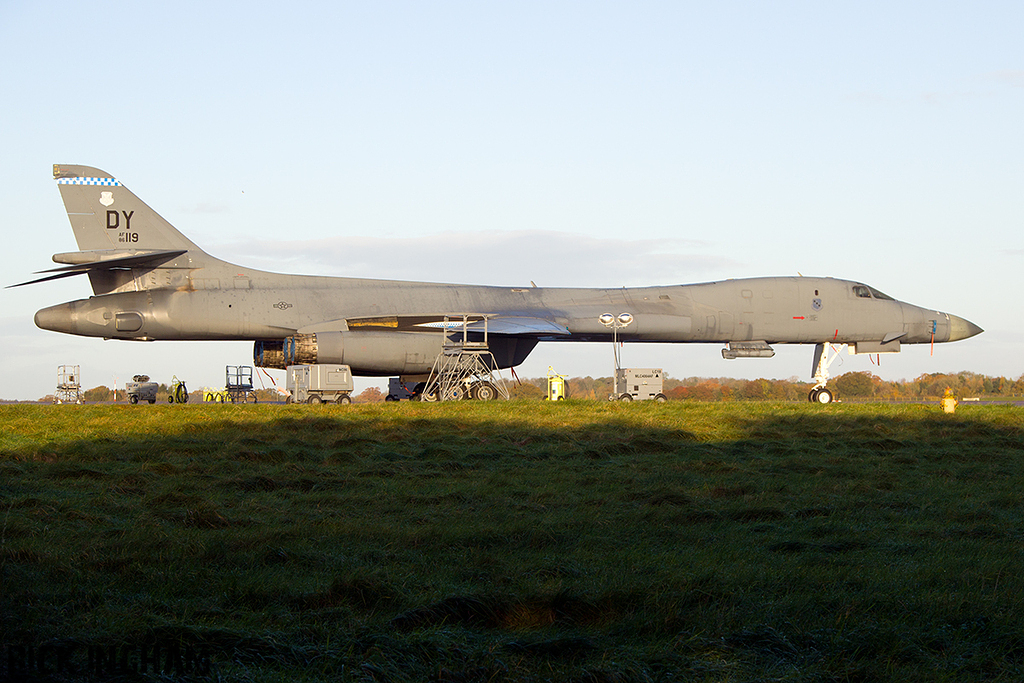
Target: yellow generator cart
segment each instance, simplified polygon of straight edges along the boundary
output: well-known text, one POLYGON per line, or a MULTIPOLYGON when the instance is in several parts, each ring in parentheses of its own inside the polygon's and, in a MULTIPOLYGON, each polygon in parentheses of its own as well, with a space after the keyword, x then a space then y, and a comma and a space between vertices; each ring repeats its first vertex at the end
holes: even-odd
POLYGON ((566 381, 566 376, 555 373, 552 366, 549 366, 547 377, 547 393, 546 400, 553 400, 551 401, 563 400, 568 397, 568 385, 566 381))

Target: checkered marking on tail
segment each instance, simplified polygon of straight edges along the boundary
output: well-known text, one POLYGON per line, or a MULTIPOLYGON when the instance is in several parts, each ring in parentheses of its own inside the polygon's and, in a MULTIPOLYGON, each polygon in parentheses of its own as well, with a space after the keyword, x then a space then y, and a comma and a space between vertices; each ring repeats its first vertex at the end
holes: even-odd
POLYGON ((71 178, 57 178, 57 184, 82 185, 105 186, 120 186, 121 184, 116 179, 110 178, 86 177, 75 177, 71 178))

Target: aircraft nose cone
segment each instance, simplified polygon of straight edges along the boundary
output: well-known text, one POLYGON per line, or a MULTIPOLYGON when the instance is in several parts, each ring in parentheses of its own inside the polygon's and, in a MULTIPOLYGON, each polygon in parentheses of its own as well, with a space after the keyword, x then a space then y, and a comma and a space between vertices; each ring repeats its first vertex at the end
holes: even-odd
POLYGON ((40 310, 35 314, 34 320, 38 328, 67 333, 75 333, 74 314, 70 305, 66 303, 45 308, 40 310))
POLYGON ((969 321, 954 315, 950 315, 950 324, 949 341, 955 341, 969 338, 981 333, 983 329, 969 321))

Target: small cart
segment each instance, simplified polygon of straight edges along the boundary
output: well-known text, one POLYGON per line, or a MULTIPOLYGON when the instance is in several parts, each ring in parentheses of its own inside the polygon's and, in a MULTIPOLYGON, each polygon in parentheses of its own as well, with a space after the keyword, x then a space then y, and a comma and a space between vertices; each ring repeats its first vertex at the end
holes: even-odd
POLYGON ((555 372, 552 366, 549 366, 547 377, 547 394, 544 400, 564 400, 568 395, 568 385, 566 379, 567 375, 561 375, 555 372))
POLYGON ((134 375, 132 381, 126 383, 125 388, 125 392, 129 402, 133 405, 137 404, 141 401, 145 401, 151 404, 156 403, 156 396, 158 389, 158 384, 150 381, 149 375, 134 375))
POLYGON ((258 398, 253 388, 253 367, 249 366, 226 366, 226 375, 225 390, 231 403, 246 403, 250 397, 254 403, 258 403, 258 398))

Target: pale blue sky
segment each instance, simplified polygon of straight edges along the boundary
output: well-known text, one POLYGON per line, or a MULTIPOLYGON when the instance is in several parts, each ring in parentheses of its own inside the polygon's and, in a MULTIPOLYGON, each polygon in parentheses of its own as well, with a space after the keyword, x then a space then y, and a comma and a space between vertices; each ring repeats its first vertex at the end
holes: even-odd
MULTIPOLYGON (((1 264, 9 285, 51 265, 51 254, 76 248, 50 169, 53 163, 80 163, 108 170, 206 250, 243 265, 293 272, 506 284, 613 286, 680 283, 763 275, 827 275, 864 281, 900 299, 962 316, 986 328, 985 335, 957 344, 910 348, 875 367, 865 358, 845 358, 833 371, 871 370, 890 380, 958 369, 1021 376, 1023 237, 1024 5, 1014 2, 942 3, 701 2, 330 3, 44 3, 0 0, 0 185, 6 213, 1 264)), ((0 398, 36 398, 53 391, 57 364, 78 363, 87 387, 145 372, 164 382, 175 372, 194 388, 223 383, 223 365, 249 363, 250 344, 127 343, 71 337, 36 329, 31 318, 40 307, 90 295, 85 278, 0 291, 0 398)), ((624 349, 626 365, 664 367, 672 376, 807 377, 811 348, 784 348, 770 361, 723 361, 716 345, 642 346, 624 349)), ((603 345, 540 345, 519 373, 542 376, 549 365, 569 375, 609 375, 612 351, 603 345)))

